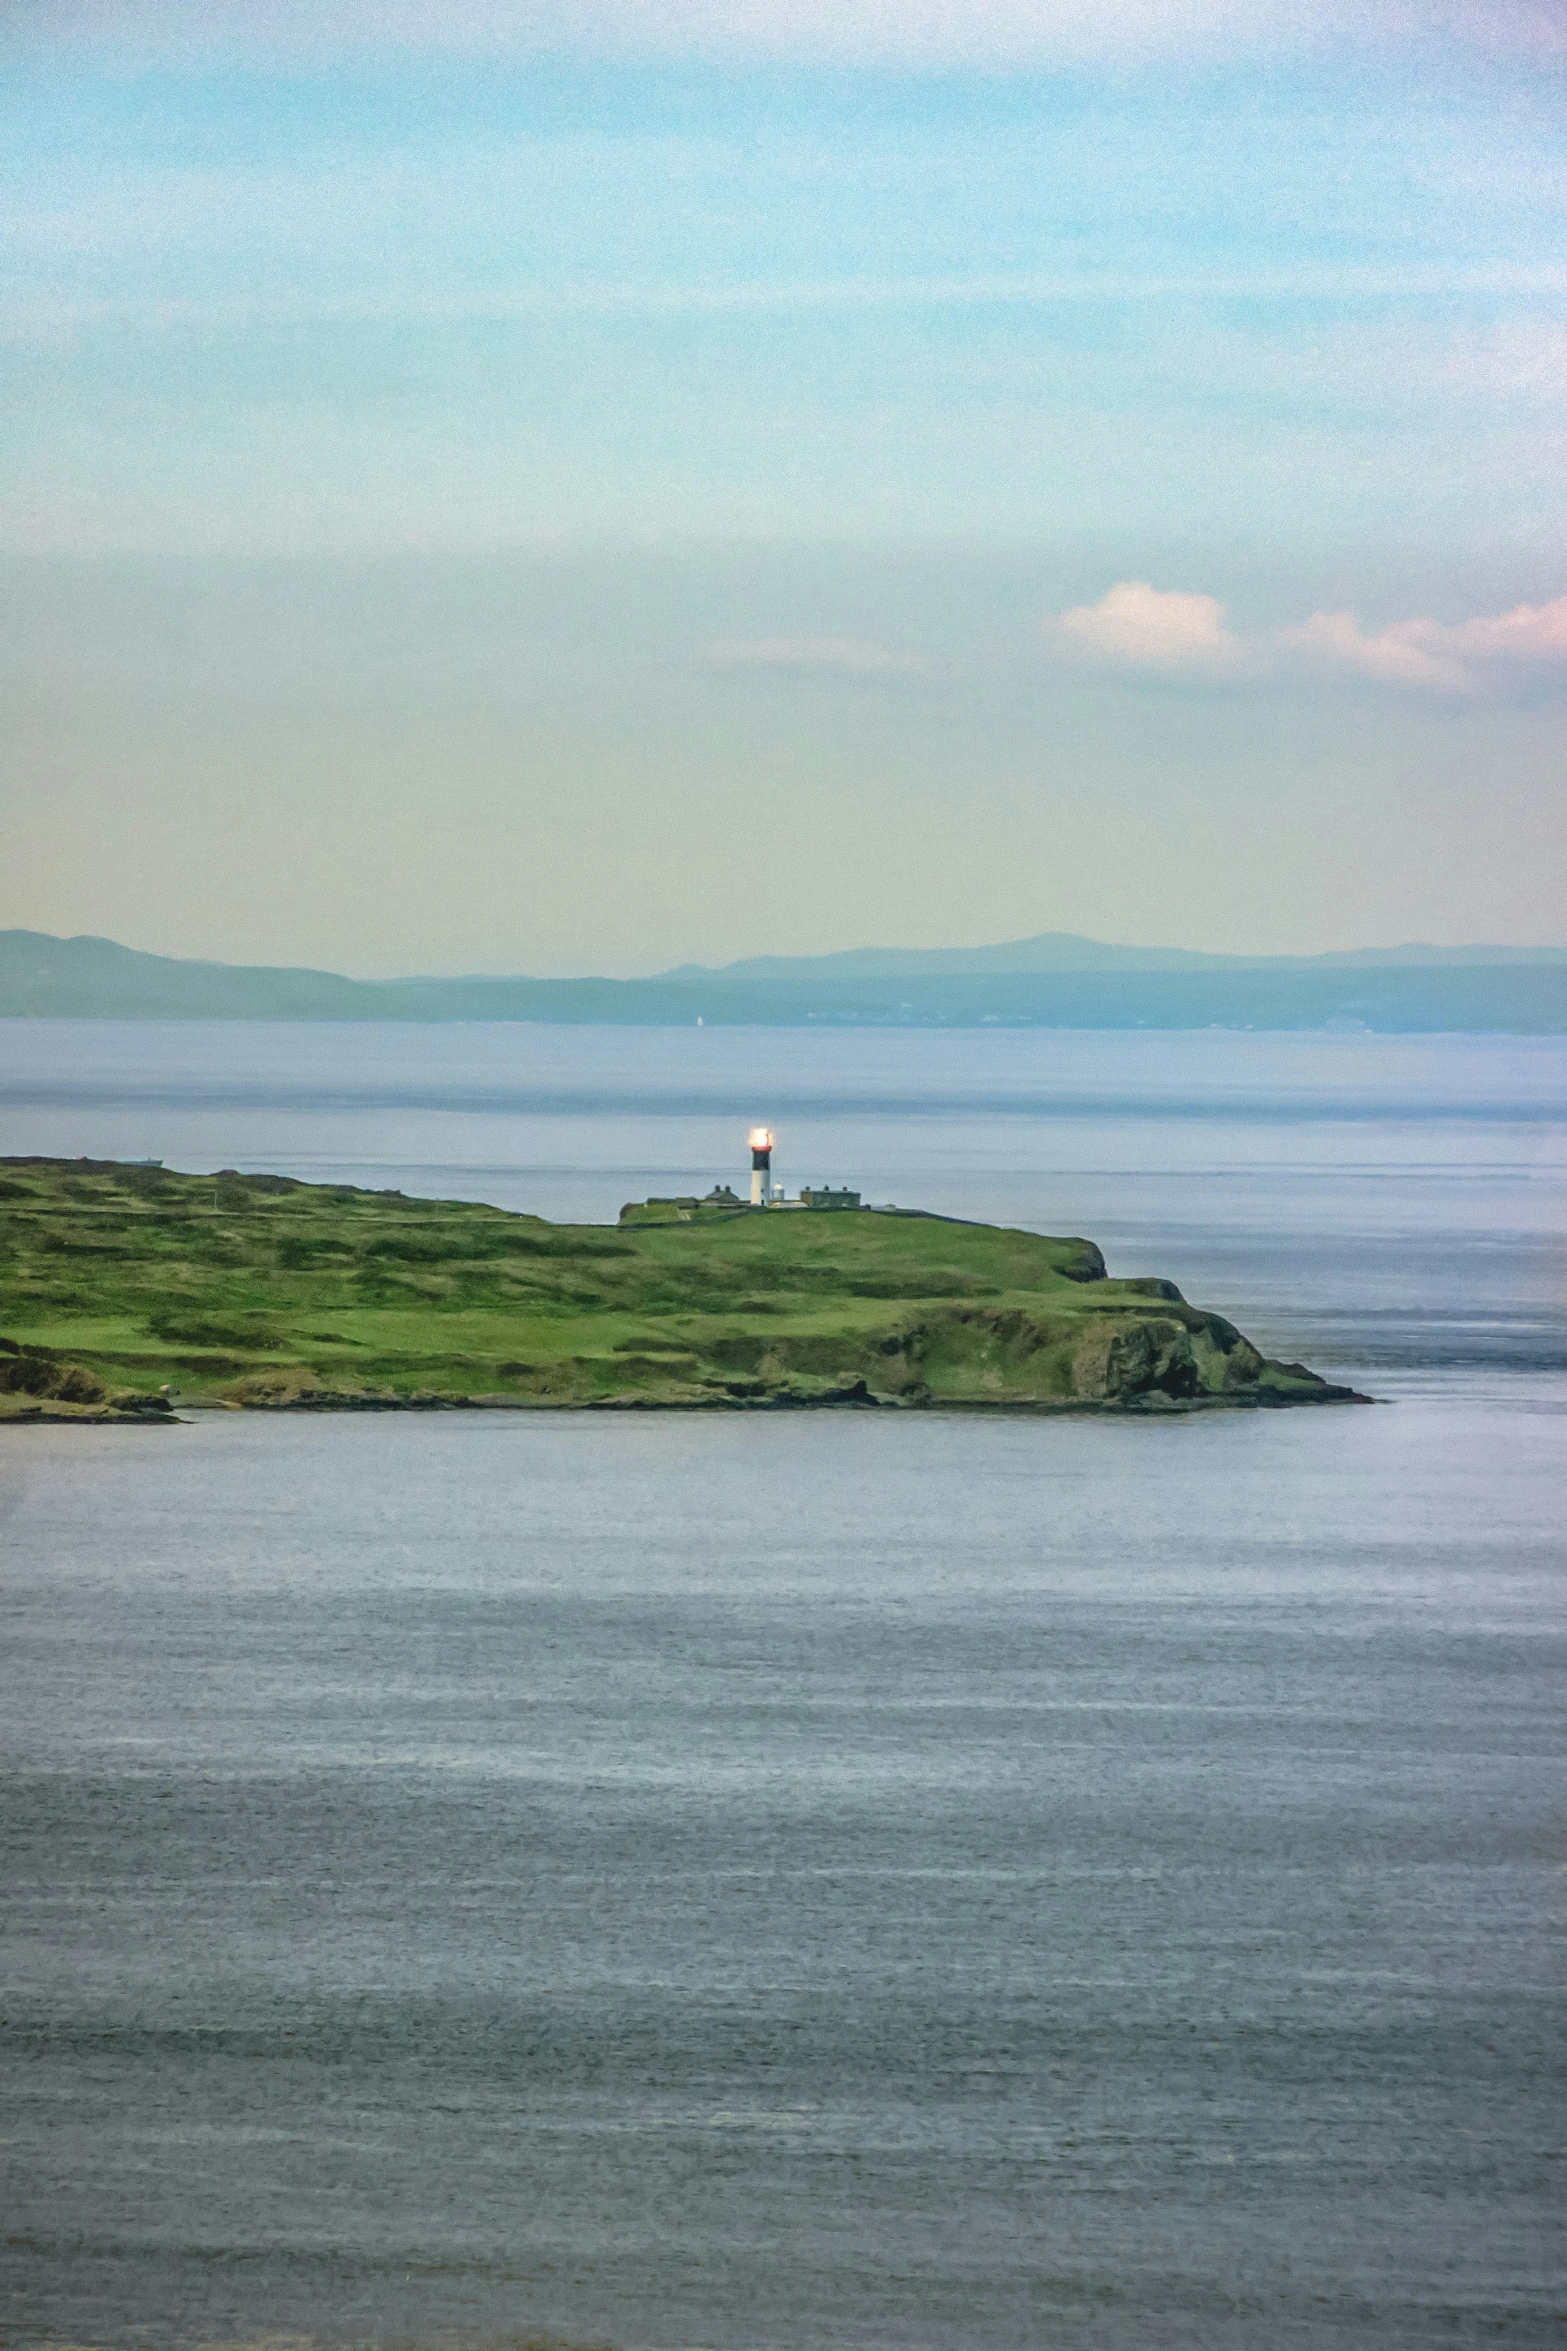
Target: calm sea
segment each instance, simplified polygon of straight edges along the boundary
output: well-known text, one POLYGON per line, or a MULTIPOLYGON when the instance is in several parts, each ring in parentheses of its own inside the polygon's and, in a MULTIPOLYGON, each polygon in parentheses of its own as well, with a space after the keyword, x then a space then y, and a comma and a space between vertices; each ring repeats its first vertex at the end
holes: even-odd
POLYGON ((626 1198, 736 1175, 747 1123, 777 1126, 781 1177, 1099 1239, 1115 1272, 1164 1272, 1264 1342, 1386 1398, 1381 1407, 1139 1423, 946 1416, 203 1418, 182 1429, 12 1431, 0 1448, 0 2339, 12 2346, 310 2341, 462 2350, 548 2336, 634 2347, 1096 2351, 1558 2343, 1564 2338, 1562 1984, 1552 1885, 1562 1852, 1567 1346, 1567 1045, 1558 1040, 0 1023, 0 1148, 280 1170, 607 1219, 626 1198))

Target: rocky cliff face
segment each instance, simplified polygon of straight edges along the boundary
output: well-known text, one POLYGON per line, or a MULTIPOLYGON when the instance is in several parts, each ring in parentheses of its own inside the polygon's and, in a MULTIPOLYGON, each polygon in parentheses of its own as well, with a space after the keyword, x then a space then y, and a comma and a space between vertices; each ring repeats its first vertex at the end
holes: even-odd
POLYGON ((923 1311, 880 1333, 757 1338, 735 1335, 719 1341, 701 1358, 687 1356, 680 1375, 689 1399, 714 1388, 735 1402, 780 1403, 849 1399, 904 1405, 987 1404, 1042 1407, 1191 1408, 1357 1400, 1352 1390, 1334 1386, 1299 1366, 1270 1361, 1225 1318, 1187 1306, 1172 1284, 1162 1283, 1165 1311, 1153 1314, 1123 1297, 1130 1284, 1119 1284, 1092 1317, 966 1305, 923 1311))
POLYGON ((37 1350, 24 1350, 12 1342, 0 1340, 0 1420, 42 1421, 77 1420, 169 1419, 173 1409, 168 1399, 110 1387, 92 1370, 79 1364, 62 1363, 37 1350))
POLYGON ((1178 1315, 1129 1317, 1107 1316, 1096 1320, 1077 1348, 1073 1362, 1074 1389, 1081 1397, 1107 1400, 1161 1394, 1175 1400, 1241 1393, 1257 1385, 1265 1362, 1257 1349, 1223 1318, 1182 1309, 1178 1315))

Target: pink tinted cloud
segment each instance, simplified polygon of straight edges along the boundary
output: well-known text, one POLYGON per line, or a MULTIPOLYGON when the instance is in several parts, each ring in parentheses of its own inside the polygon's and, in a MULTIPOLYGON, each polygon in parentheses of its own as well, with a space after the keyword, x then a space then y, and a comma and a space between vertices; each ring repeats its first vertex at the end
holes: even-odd
POLYGON ((1277 643, 1316 666, 1346 670, 1383 684, 1448 691, 1469 691, 1472 681, 1462 665, 1425 646, 1409 633, 1434 624, 1417 622, 1394 624, 1376 633, 1365 632, 1353 612, 1314 612, 1305 623, 1278 631, 1277 643))
POLYGON ((1233 673, 1244 658, 1244 646, 1227 628, 1224 606, 1209 594, 1185 591, 1160 591, 1145 581, 1118 582, 1097 604, 1069 608, 1045 623, 1045 636, 1057 651, 1104 666, 1166 677, 1213 677, 1233 673))
POLYGON ((1118 582, 1095 604, 1070 608, 1045 620, 1042 635, 1056 655, 1133 675, 1196 679, 1263 674, 1283 663, 1358 676, 1388 687, 1469 696, 1523 677, 1558 671, 1567 678, 1567 597, 1449 624, 1421 615, 1368 630, 1351 610, 1313 612, 1304 622, 1249 639, 1232 632, 1223 603, 1205 592, 1157 590, 1144 580, 1118 582))
POLYGON ((1301 626, 1277 632, 1280 645, 1323 666, 1347 669, 1381 683, 1453 693, 1476 693, 1503 668, 1567 666, 1567 600, 1567 595, 1540 606, 1520 605, 1506 613, 1447 625, 1422 615, 1369 633, 1352 612, 1315 613, 1301 626))

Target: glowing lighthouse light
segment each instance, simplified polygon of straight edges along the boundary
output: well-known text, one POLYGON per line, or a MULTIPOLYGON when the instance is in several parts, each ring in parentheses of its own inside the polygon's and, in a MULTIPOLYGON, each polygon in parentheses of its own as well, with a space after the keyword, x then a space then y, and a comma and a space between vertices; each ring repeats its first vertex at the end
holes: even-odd
POLYGON ((750 1199, 752 1207, 767 1207, 772 1202, 771 1154, 774 1142, 773 1132, 759 1125, 751 1130, 748 1138, 751 1151, 752 1166, 750 1199))

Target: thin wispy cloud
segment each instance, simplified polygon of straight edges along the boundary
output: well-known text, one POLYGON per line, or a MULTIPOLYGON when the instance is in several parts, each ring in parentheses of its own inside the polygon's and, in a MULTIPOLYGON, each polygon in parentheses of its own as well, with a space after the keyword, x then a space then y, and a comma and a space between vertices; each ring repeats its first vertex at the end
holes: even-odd
MULTIPOLYGON (((262 326, 403 323, 434 326, 565 317, 780 315, 808 312, 1206 303, 1297 304, 1304 300, 1351 301, 1425 296, 1567 294, 1567 266, 1358 267, 1350 264, 1288 271, 1133 274, 1111 271, 963 278, 854 278, 775 282, 756 280, 676 284, 575 282, 441 293, 241 295, 203 299, 45 300, 11 303, 0 318, 0 341, 18 341, 103 326, 132 326, 149 335, 262 326)), ((1488 337, 1492 379, 1508 389, 1524 363, 1543 376, 1534 345, 1524 347, 1522 363, 1499 334, 1488 337)))
POLYGON ((755 670, 837 672, 864 677, 916 674, 927 666, 921 658, 870 640, 848 637, 774 637, 749 640, 717 640, 707 648, 707 660, 717 667, 755 670))
POLYGON ((1548 55, 1567 50, 1567 27, 1554 0, 1383 0, 1369 12, 1356 0, 520 0, 84 0, 49 0, 27 12, 27 39, 152 55, 212 53, 321 57, 368 50, 461 55, 557 51, 604 56, 703 56, 939 69, 956 65, 1010 68, 1075 61, 1137 61, 1204 52, 1222 55, 1353 42, 1358 47, 1462 42, 1496 54, 1548 55))

